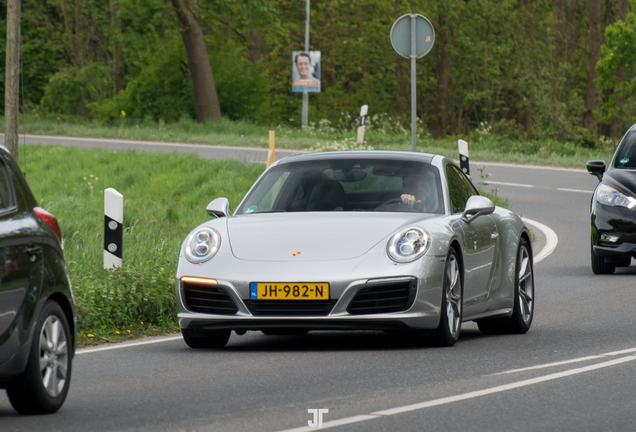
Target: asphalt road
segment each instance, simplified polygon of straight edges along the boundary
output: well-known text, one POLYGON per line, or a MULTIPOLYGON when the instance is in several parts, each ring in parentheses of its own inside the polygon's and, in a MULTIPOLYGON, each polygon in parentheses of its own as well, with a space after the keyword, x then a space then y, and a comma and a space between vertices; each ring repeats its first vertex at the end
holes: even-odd
MULTIPOLYGON (((636 266, 617 270, 616 275, 593 276, 589 262, 589 201, 597 180, 583 171, 487 164, 488 182, 510 201, 511 208, 522 216, 549 226, 559 238, 555 251, 535 266, 536 309, 533 326, 526 335, 484 336, 473 323, 465 323, 460 340, 453 348, 419 348, 404 340, 378 333, 350 332, 313 332, 306 336, 268 336, 252 331, 243 336, 233 335, 224 350, 190 350, 180 338, 154 340, 145 344, 81 350, 74 361, 73 380, 67 402, 55 416, 20 417, 13 411, 6 397, 0 392, 0 431, 251 431, 310 430, 308 409, 326 409, 323 426, 335 431, 491 431, 508 430, 531 431, 621 431, 636 430, 636 330, 633 304, 636 266)), ((546 243, 539 231, 539 242, 546 243)))

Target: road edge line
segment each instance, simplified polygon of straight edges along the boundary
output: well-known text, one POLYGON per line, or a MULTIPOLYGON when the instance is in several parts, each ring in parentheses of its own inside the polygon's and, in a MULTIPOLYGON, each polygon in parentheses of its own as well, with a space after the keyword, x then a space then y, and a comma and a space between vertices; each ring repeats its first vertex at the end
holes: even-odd
POLYGON ((546 244, 543 248, 539 253, 535 255, 533 262, 536 263, 540 262, 551 254, 555 249, 558 244, 558 237, 552 229, 545 225, 539 222, 523 217, 521 219, 524 223, 529 224, 535 227, 541 231, 545 235, 546 239, 546 244))

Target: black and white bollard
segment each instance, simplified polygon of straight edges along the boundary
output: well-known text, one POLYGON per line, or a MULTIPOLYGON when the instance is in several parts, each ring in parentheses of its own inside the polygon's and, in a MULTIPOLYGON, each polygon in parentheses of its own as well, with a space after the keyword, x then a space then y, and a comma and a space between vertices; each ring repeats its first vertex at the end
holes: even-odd
POLYGON ((104 269, 110 269, 117 267, 122 267, 123 222, 123 195, 111 187, 104 191, 104 212, 105 216, 104 235, 104 269))
POLYGON ((368 105, 363 105, 360 111, 359 124, 357 128, 357 137, 356 141, 358 144, 362 144, 364 142, 364 138, 366 119, 368 111, 368 105))
POLYGON ((469 159, 468 144, 465 140, 458 140, 458 144, 460 160, 460 166, 462 170, 466 175, 470 175, 469 159))

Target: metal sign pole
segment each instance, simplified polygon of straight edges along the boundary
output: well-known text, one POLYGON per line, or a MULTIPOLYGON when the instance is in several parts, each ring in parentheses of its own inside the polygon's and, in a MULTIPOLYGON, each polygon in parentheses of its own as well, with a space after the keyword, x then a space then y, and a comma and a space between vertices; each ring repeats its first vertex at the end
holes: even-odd
POLYGON ((412 150, 414 153, 416 150, 416 60, 417 56, 416 43, 416 22, 417 14, 411 12, 411 56, 411 106, 412 150))
MULTIPOLYGON (((303 92, 302 107, 301 126, 303 130, 306 130, 308 126, 308 92, 303 92)), ((310 0, 306 0, 306 14, 305 37, 305 44, 304 48, 305 52, 309 52, 309 39, 310 17, 310 0)))

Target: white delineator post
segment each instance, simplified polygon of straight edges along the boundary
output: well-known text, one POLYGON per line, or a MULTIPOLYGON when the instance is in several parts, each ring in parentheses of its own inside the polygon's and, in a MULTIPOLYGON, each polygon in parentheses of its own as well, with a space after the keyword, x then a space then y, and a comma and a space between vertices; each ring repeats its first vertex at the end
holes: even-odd
POLYGON ((123 195, 111 187, 104 191, 104 212, 105 216, 104 221, 104 269, 110 269, 117 267, 122 267, 123 222, 123 195))
POLYGON ((458 140, 458 144, 460 160, 460 166, 462 170, 466 175, 470 175, 469 158, 468 143, 462 139, 458 140))
POLYGON ((366 119, 368 111, 368 105, 363 105, 360 111, 359 124, 357 128, 357 138, 356 142, 361 145, 364 141, 364 138, 366 119))

